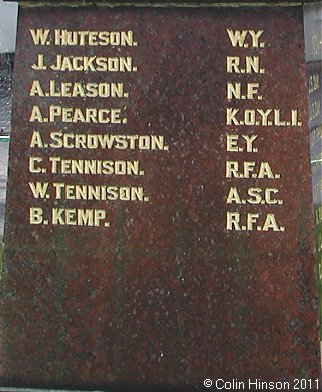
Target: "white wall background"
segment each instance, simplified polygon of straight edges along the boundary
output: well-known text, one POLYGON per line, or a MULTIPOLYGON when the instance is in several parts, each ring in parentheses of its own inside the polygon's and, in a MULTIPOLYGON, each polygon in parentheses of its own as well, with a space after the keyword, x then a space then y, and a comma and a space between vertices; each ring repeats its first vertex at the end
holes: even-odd
MULTIPOLYGON (((12 73, 12 68, 9 54, 15 51, 16 30, 17 20, 17 3, 4 2, 0 0, 0 130, 4 130, 6 132, 10 131, 11 127, 11 123, 10 119, 11 115, 11 95, 12 73)), ((0 210, 1 208, 1 194, 0 196, 0 210)), ((1 223, 0 225, 0 232, 1 230, 1 223)), ((1 216, 1 210, 0 212, 0 218, 1 216)))
POLYGON ((17 17, 17 11, 18 7, 17 3, 11 2, 5 2, 2 0, 0 0, 0 53, 7 52, 14 52, 15 48, 16 33, 17 17))

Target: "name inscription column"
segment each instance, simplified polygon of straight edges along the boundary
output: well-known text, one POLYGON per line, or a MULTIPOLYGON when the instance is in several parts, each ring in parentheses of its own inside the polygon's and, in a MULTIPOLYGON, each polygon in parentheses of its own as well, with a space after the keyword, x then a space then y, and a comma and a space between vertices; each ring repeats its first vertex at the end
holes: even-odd
POLYGON ((72 31, 57 29, 38 28, 29 30, 31 42, 39 51, 30 67, 34 75, 29 92, 31 99, 29 122, 33 128, 30 138, 29 174, 33 177, 28 186, 34 201, 29 210, 29 224, 34 225, 64 225, 71 226, 110 227, 112 223, 105 204, 117 201, 128 202, 149 202, 148 192, 141 183, 146 171, 139 159, 122 159, 122 154, 142 152, 151 150, 170 151, 164 136, 143 134, 138 130, 132 130, 128 133, 127 109, 131 99, 130 85, 135 82, 135 76, 139 71, 134 59, 128 55, 122 56, 122 51, 138 45, 133 31, 72 31), (105 47, 106 56, 96 54, 96 50, 105 47), (93 205, 93 201, 104 202, 103 209, 93 205), (69 207, 68 202, 78 201, 81 205, 69 207), (74 55, 63 55, 67 47, 74 55), (129 80, 126 74, 133 75, 127 84, 123 79, 129 80), (128 185, 127 177, 131 178, 134 184, 128 185), (113 159, 114 152, 118 150, 117 159, 113 159), (46 46, 51 48, 51 53, 45 50, 46 46), (93 159, 93 151, 98 152, 93 159))

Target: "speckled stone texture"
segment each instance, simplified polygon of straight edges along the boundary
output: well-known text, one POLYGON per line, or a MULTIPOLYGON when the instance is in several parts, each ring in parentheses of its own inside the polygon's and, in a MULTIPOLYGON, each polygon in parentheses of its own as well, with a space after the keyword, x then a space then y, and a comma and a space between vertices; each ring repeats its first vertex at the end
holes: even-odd
POLYGON ((24 8, 20 10, 14 82, 13 126, 11 146, 5 238, 5 258, 1 276, 1 351, 0 384, 10 386, 146 391, 150 390, 202 390, 204 379, 282 381, 318 378, 319 359, 316 269, 313 251, 313 222, 307 113, 306 72, 301 8, 187 9, 100 9, 94 8, 24 8), (30 147, 32 132, 38 129, 46 145, 50 143, 50 133, 59 130, 76 134, 164 135, 169 151, 30 147), (38 182, 78 184, 143 186, 149 201, 141 202, 78 200, 55 200, 52 187, 47 199, 34 199, 28 182, 38 182), (125 31, 132 30, 139 46, 113 47, 34 46, 29 32, 30 28, 125 31), (43 110, 51 104, 82 107, 121 107, 128 120, 127 124, 29 123, 32 106, 39 105, 43 110), (49 66, 57 54, 68 56, 131 56, 139 71, 122 73, 33 71, 30 67, 41 52, 49 66), (127 98, 51 98, 29 97, 32 80, 39 80, 44 87, 48 81, 91 82, 122 81, 131 95, 127 98), (144 176, 88 175, 50 173, 49 157, 72 159, 100 159, 139 160, 144 176), (110 227, 29 225, 29 207, 41 207, 47 216, 52 207, 106 209, 110 227), (280 108, 282 115, 296 109, 301 126, 226 125, 227 107, 266 109, 280 108), (273 214, 285 231, 226 231, 226 212, 273 214), (283 204, 226 204, 230 187, 236 187, 244 193, 249 187, 278 188, 283 204), (227 160, 269 162, 273 173, 280 173, 281 178, 226 178, 225 169, 227 160), (264 47, 232 48, 226 29, 263 30, 264 47), (226 56, 258 56, 265 73, 235 74, 226 72, 226 56), (259 82, 262 100, 227 100, 227 81, 234 82, 259 82), (257 152, 227 152, 228 134, 257 135, 257 152), (40 165, 47 173, 29 173, 29 157, 42 157, 40 165))
POLYGON ((150 0, 146 2, 142 0, 101 0, 97 1, 87 0, 58 0, 47 0, 43 2, 36 0, 6 0, 22 3, 39 3, 37 4, 45 3, 49 4, 52 3, 76 3, 83 4, 81 3, 109 4, 113 5, 140 4, 170 4, 168 5, 184 4, 188 6, 192 4, 196 5, 211 4, 215 5, 218 4, 252 4, 257 5, 270 4, 274 4, 278 5, 314 3, 319 3, 321 0, 307 0, 303 1, 291 0, 286 0, 282 1, 276 0, 215 0, 205 0, 199 1, 189 0, 150 0))

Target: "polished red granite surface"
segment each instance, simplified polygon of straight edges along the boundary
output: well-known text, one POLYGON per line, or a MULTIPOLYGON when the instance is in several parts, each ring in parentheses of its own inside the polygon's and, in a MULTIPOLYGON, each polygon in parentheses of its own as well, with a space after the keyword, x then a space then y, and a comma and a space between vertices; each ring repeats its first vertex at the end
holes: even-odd
POLYGON ((293 388, 295 379, 316 380, 319 368, 315 261, 313 253, 313 227, 302 14, 301 8, 227 9, 147 9, 102 10, 94 8, 29 8, 20 10, 15 72, 13 118, 5 240, 5 257, 2 274, 0 384, 13 386, 93 388, 143 391, 157 387, 174 390, 202 389, 204 379, 247 382, 258 380, 269 382, 288 381, 293 388))

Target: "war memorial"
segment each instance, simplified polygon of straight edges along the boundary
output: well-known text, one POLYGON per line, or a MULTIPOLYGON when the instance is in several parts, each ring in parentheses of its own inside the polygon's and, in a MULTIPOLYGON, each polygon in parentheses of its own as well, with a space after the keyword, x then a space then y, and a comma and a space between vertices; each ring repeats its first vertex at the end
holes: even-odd
POLYGON ((290 390, 319 390, 320 362, 318 282, 322 272, 322 119, 321 115, 322 9, 321 2, 189 1, 117 1, 43 2, 19 1, 17 46, 14 68, 12 119, 3 261, 0 278, 0 383, 2 387, 115 391, 290 390))

